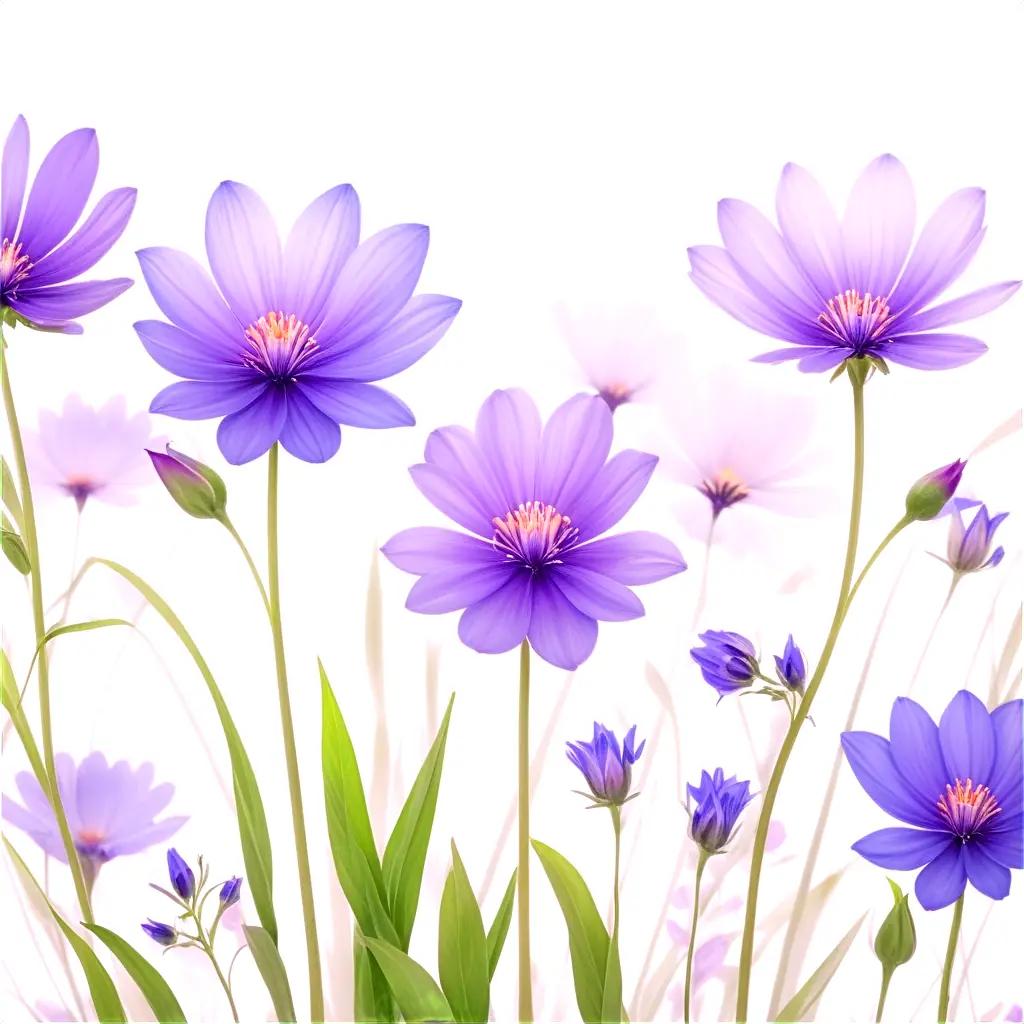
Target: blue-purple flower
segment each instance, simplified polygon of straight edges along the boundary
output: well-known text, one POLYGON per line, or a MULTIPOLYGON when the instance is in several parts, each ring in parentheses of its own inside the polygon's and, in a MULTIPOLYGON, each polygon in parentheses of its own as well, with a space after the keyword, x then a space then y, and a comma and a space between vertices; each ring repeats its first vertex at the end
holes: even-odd
POLYGON ((567 757, 583 774, 595 802, 600 805, 619 806, 631 798, 632 767, 642 754, 646 740, 635 746, 636 726, 632 726, 625 735, 621 747, 614 732, 595 722, 592 741, 567 742, 567 757))
POLYGON ((142 930, 151 938, 159 944, 165 946, 170 946, 175 944, 177 940, 177 934, 176 930, 173 926, 159 922, 149 918, 146 922, 141 924, 142 930))
POLYGON ((795 644, 792 634, 788 637, 782 656, 774 656, 776 668, 776 673, 780 681, 789 689, 802 693, 806 682, 806 666, 802 652, 795 644))
POLYGON ((628 449, 608 458, 612 437, 612 414, 607 404, 597 396, 577 395, 558 408, 544 426, 532 398, 520 390, 494 391, 479 411, 475 432, 456 426, 437 429, 428 437, 424 462, 411 468, 414 483, 436 507, 473 535, 434 527, 409 528, 393 537, 381 550, 399 569, 421 576, 411 589, 406 607, 430 615, 463 609, 458 636, 469 648, 486 653, 507 652, 526 638, 541 657, 560 668, 575 669, 592 653, 600 621, 619 621, 643 616, 644 608, 629 586, 657 581, 686 569, 676 546, 652 532, 633 532, 597 539, 624 516, 644 490, 658 458, 628 449))
POLYGON ((703 677, 722 697, 750 686, 761 675, 756 651, 752 642, 740 634, 728 631, 708 630, 698 635, 703 644, 690 650, 690 655, 699 667, 703 677))
POLYGON ((462 303, 441 295, 413 295, 428 249, 429 231, 423 225, 403 224, 388 228, 359 243, 361 206, 351 185, 339 185, 319 197, 302 213, 282 247, 276 225, 261 198, 249 187, 227 180, 214 191, 206 217, 206 247, 213 278, 186 254, 167 248, 147 248, 137 254, 150 291, 169 323, 150 320, 134 325, 145 348, 162 367, 185 379, 167 387, 154 398, 150 410, 183 419, 222 418, 217 439, 226 460, 237 465, 257 458, 278 441, 293 455, 310 462, 324 462, 339 450, 341 424, 378 429, 413 424, 413 414, 401 400, 369 382, 385 379, 412 365, 442 337, 462 303))
MULTIPOLYGON (((179 816, 154 820, 170 802, 175 789, 168 781, 153 786, 153 766, 146 762, 133 770, 125 760, 109 765, 101 753, 93 752, 77 766, 67 753, 56 756, 57 783, 75 847, 83 861, 97 869, 109 860, 141 851, 169 839, 189 819, 179 816)), ((25 806, 3 797, 3 817, 28 835, 52 857, 67 863, 64 847, 50 803, 33 774, 20 771, 14 778, 25 806)))
POLYGON ((886 828, 868 835, 854 844, 853 849, 871 862, 886 869, 911 870, 922 868, 914 887, 922 907, 931 911, 951 904, 963 894, 967 881, 991 899, 1002 899, 1010 892, 1010 868, 1024 868, 1024 763, 1021 756, 1024 733, 1024 700, 1013 700, 989 712, 978 698, 963 689, 951 700, 937 726, 922 707, 908 698, 898 698, 892 708, 889 739, 867 732, 844 732, 841 743, 854 774, 871 799, 890 815, 914 827, 886 828))
POLYGON ((219 902, 222 910, 226 909, 239 901, 241 890, 243 880, 239 877, 235 876, 223 883, 219 895, 219 902))
POLYGON ((722 769, 717 767, 712 775, 703 770, 700 782, 697 786, 687 785, 690 798, 694 801, 690 824, 690 836, 706 854, 717 854, 730 842, 735 833, 740 815, 753 796, 749 791, 749 781, 739 781, 735 776, 726 778, 722 769))
POLYGON ((181 855, 173 847, 167 850, 168 873, 172 887, 179 897, 185 900, 190 900, 195 891, 195 877, 191 868, 181 855))
POLYGON ((805 169, 790 163, 784 168, 777 194, 778 229, 751 204, 728 198, 719 203, 718 220, 724 246, 697 246, 689 250, 692 279, 709 298, 749 328, 789 343, 789 347, 759 355, 755 361, 773 363, 796 359, 804 372, 830 371, 849 358, 869 357, 921 369, 943 369, 968 363, 987 350, 982 340, 943 330, 989 311, 1004 303, 1019 287, 1020 281, 1005 281, 936 305, 936 300, 965 270, 984 237, 985 192, 977 188, 962 189, 945 200, 926 223, 914 247, 915 201, 911 179, 900 161, 887 153, 873 161, 857 180, 841 222, 819 184, 805 169))
POLYGON ((1001 545, 992 550, 993 538, 998 527, 1007 517, 1008 513, 1002 513, 992 516, 983 503, 978 507, 969 525, 965 529, 962 513, 964 509, 975 503, 953 499, 951 510, 946 562, 958 577, 999 565, 1005 553, 1001 545))
POLYGON ((131 278, 84 282, 71 280, 93 267, 117 241, 128 222, 137 196, 134 188, 119 188, 103 196, 76 232, 72 233, 84 210, 97 175, 99 155, 95 131, 83 127, 61 138, 43 159, 25 201, 29 159, 29 128, 23 116, 17 117, 5 143, 0 170, 0 309, 8 308, 32 326, 75 335, 83 329, 74 321, 113 300, 131 285, 131 278))

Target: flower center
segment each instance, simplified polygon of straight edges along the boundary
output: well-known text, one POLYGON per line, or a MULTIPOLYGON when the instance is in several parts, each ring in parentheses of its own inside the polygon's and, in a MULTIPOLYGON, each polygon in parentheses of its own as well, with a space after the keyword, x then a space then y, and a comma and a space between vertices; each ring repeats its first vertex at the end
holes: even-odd
POLYGON ((87 500, 98 488, 97 482, 85 477, 72 477, 60 486, 66 493, 74 498, 79 509, 83 508, 87 500))
POLYGON ((610 410, 614 412, 619 406, 629 401, 634 391, 625 384, 613 383, 600 388, 598 393, 608 406, 610 410))
POLYGON ((713 516, 717 518, 721 511, 742 500, 749 496, 749 491, 744 485, 741 479, 732 471, 726 468, 718 471, 711 480, 702 481, 698 488, 708 499, 712 506, 713 516))
POLYGON ((579 530, 573 526, 569 517, 561 514, 556 508, 538 501, 529 501, 508 512, 504 518, 496 517, 492 520, 495 530, 492 542, 495 548, 505 553, 507 559, 519 562, 535 572, 547 565, 560 563, 559 555, 575 543, 579 530))
POLYGON ((103 829, 85 827, 78 830, 75 846, 80 853, 87 857, 96 857, 102 855, 101 846, 107 836, 103 829))
POLYGON ((979 832, 983 825, 1001 811, 996 798, 985 785, 975 786, 969 777, 964 784, 958 777, 954 786, 947 784, 945 793, 940 796, 937 802, 939 812, 950 828, 962 841, 966 841, 979 832))
POLYGON ((852 348, 860 355, 873 343, 880 340, 894 318, 890 313, 887 299, 854 290, 847 290, 828 301, 825 311, 818 315, 818 322, 843 345, 852 348))
POLYGON ((0 291, 12 291, 29 273, 32 263, 27 255, 22 254, 22 243, 14 243, 5 238, 0 245, 0 291))
POLYGON ((317 350, 317 342, 310 334, 310 328, 294 314, 286 316, 281 312, 270 311, 246 328, 244 334, 247 345, 241 356, 244 364, 276 382, 282 383, 292 380, 300 369, 317 350))

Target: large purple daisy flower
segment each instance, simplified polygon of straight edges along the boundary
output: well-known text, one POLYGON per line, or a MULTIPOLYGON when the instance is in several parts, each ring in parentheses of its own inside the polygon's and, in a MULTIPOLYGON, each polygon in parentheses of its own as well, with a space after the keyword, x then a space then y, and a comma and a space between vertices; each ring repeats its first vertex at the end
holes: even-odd
POLYGON ((687 568, 675 545, 650 532, 632 532, 600 540, 596 539, 625 515, 645 488, 658 458, 628 449, 608 459, 612 438, 612 412, 599 396, 577 395, 558 408, 544 427, 531 397, 519 390, 494 391, 481 408, 474 432, 455 426, 435 430, 426 441, 425 462, 410 469, 415 483, 431 503, 475 536, 436 527, 411 528, 396 535, 381 549, 398 568, 421 576, 408 595, 407 608, 426 614, 463 610, 458 633, 464 644, 481 653, 509 651, 526 637, 539 656, 559 667, 574 669, 591 654, 597 638, 597 620, 614 621, 640 617, 645 609, 628 586, 660 580, 687 568))
POLYGON ((206 217, 206 249, 214 281, 189 255, 167 248, 148 248, 138 253, 144 277, 157 304, 171 322, 143 321, 134 325, 147 351, 162 367, 186 379, 167 387, 154 398, 150 410, 183 419, 222 418, 217 439, 226 460, 237 465, 257 458, 278 441, 297 458, 321 463, 335 454, 340 444, 340 424, 379 428, 413 424, 415 418, 403 401, 369 382, 389 377, 413 364, 441 338, 462 303, 441 295, 413 295, 427 253, 429 232, 423 225, 403 224, 386 229, 359 244, 360 206, 352 186, 339 185, 317 198, 300 216, 282 247, 275 224, 260 196, 246 186, 228 180, 215 190, 206 217))
POLYGON ((81 333, 82 327, 72 321, 110 302, 131 285, 131 278, 68 283, 95 265, 121 236, 135 204, 135 188, 119 188, 102 197, 78 231, 71 233, 84 210, 98 171, 98 146, 95 131, 85 128, 71 132, 55 144, 39 167, 25 203, 29 158, 29 129, 24 117, 18 116, 7 138, 0 168, 0 309, 8 308, 34 327, 71 334, 81 333))
POLYGON ((966 364, 986 351, 986 344, 975 338, 939 330, 976 317, 1004 303, 1019 287, 1020 281, 1002 282, 935 306, 934 301, 962 274, 982 241, 985 193, 979 188, 963 188, 944 201, 926 223, 911 253, 915 222, 914 189, 905 167, 888 153, 874 160, 857 180, 841 222, 818 183, 805 169, 790 163, 784 168, 777 194, 778 229, 752 205, 732 198, 720 201, 718 221, 725 247, 699 246, 689 249, 692 279, 709 298, 745 325, 795 346, 762 354, 755 361, 773 363, 796 359, 802 372, 827 371, 849 358, 871 357, 921 369, 942 369, 966 364))
POLYGON ((844 732, 841 742, 852 770, 869 796, 885 811, 915 828, 885 828, 857 841, 852 848, 873 863, 887 869, 910 870, 924 867, 916 879, 916 894, 924 909, 935 910, 953 903, 963 894, 967 881, 991 899, 1003 899, 1010 890, 1010 868, 1024 868, 1024 770, 1022 766, 1023 700, 1013 700, 989 712, 977 697, 960 690, 946 708, 937 727, 922 706, 907 698, 898 698, 892 709, 889 740, 868 732, 844 732))

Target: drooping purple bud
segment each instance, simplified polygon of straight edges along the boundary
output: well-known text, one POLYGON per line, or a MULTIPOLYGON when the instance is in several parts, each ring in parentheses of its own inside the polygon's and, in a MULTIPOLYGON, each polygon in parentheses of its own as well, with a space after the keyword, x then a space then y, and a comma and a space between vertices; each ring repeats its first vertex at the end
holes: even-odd
POLYGON ((737 633, 717 630, 709 630, 698 635, 704 646, 691 649, 690 655, 700 668, 703 677, 722 697, 750 686, 761 671, 754 646, 748 639, 737 633))
POLYGON ((595 722, 593 739, 589 741, 569 742, 567 753, 569 760, 581 771, 596 802, 600 804, 617 806, 623 804, 630 796, 632 766, 642 754, 646 740, 635 746, 636 725, 632 726, 625 736, 621 748, 614 732, 595 722))
POLYGON ((967 461, 957 461, 928 473, 913 484, 906 497, 906 516, 912 521, 924 521, 936 518, 956 491, 967 461))
POLYGON ((220 891, 219 898, 222 909, 226 909, 239 901, 240 897, 240 892, 243 880, 239 877, 233 877, 224 883, 220 891))
POLYGON ((141 928, 148 936, 161 945, 168 946, 173 945, 177 939, 177 933, 173 926, 155 921, 150 918, 147 923, 141 923, 141 928))
POLYGON ((198 461, 175 451, 167 444, 167 454, 147 451, 161 480, 176 503, 187 513, 195 518, 224 520, 227 496, 226 487, 222 479, 214 470, 198 461))
POLYGON ((806 667, 802 651, 795 645, 792 634, 790 634, 784 649, 782 656, 775 655, 776 673, 780 681, 789 689, 802 693, 806 682, 806 667))
POLYGON ((195 878, 192 870, 188 864, 174 848, 170 848, 167 853, 168 871, 172 887, 182 899, 190 900, 195 890, 195 878))
POLYGON ((696 803, 691 815, 690 832, 691 838, 708 854, 717 854, 732 838, 741 812, 754 796, 749 791, 749 781, 738 781, 736 777, 725 778, 723 769, 717 768, 712 775, 704 771, 698 786, 688 785, 688 793, 696 803))

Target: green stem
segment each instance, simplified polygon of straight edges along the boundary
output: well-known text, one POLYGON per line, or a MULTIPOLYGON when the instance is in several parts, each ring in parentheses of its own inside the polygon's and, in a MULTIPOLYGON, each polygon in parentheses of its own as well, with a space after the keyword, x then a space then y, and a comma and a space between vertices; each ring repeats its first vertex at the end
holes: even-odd
POLYGON ((523 639, 520 650, 519 722, 518 727, 518 863, 517 886, 518 942, 518 995, 519 1021, 528 1024, 533 1020, 529 914, 529 844, 530 840, 529 809, 530 780, 529 733, 530 646, 528 640, 523 639))
POLYGON ((852 388, 854 420, 854 467, 849 527, 843 574, 833 619, 825 645, 806 692, 782 744, 765 792, 754 838, 740 956, 735 1020, 746 1023, 755 932, 758 893, 770 819, 781 782, 800 730, 810 711, 837 641, 851 590, 859 534, 864 476, 864 375, 861 368, 850 368, 852 388))
POLYGON ((621 964, 619 957, 620 900, 620 863, 621 841, 621 808, 617 805, 609 805, 611 815, 615 839, 614 874, 613 905, 613 924, 611 941, 615 956, 621 964))
POLYGON ((220 520, 231 536, 236 542, 245 560, 255 582, 268 615, 273 620, 270 602, 263 581, 247 546, 231 521, 226 517, 220 520))
POLYGON ((307 841, 304 820, 296 744, 288 686, 282 626, 279 586, 278 531, 278 465, 279 447, 276 442, 270 449, 268 464, 268 498, 267 513, 269 608, 273 638, 283 740, 285 753, 307 953, 311 1018, 315 1023, 324 1020, 323 987, 307 841))
POLYGON ((689 1024, 690 1016, 692 977, 692 970, 696 944, 696 939, 700 906, 700 889, 702 876, 709 856, 705 850, 701 849, 698 858, 695 879, 693 907, 687 957, 686 970, 684 986, 684 1023, 689 1024))
POLYGON ((38 780, 47 789, 72 877, 83 921, 90 925, 94 920, 87 886, 79 857, 73 841, 58 786, 53 741, 51 702, 47 651, 43 639, 46 631, 44 614, 39 548, 30 480, 7 365, 6 342, 0 325, 0 372, 4 404, 11 438, 22 507, 22 537, 30 563, 31 601, 37 652, 37 668, 44 767, 47 778, 38 780))
POLYGON ((893 969, 888 967, 883 967, 882 981, 876 1011, 876 1024, 880 1024, 882 1020, 885 1002, 893 973, 893 969))
POLYGON ((239 1024, 239 1015, 233 997, 229 982, 224 975, 218 963, 211 947, 207 944, 205 948, 229 1003, 231 1011, 235 1024, 239 1024))
POLYGON ((961 894, 955 905, 941 980, 938 1009, 938 1024, 945 1024, 948 1016, 949 995, 951 976, 961 923, 965 894, 961 894))

